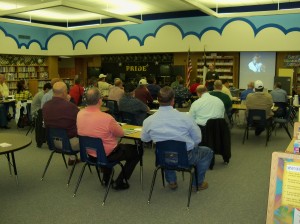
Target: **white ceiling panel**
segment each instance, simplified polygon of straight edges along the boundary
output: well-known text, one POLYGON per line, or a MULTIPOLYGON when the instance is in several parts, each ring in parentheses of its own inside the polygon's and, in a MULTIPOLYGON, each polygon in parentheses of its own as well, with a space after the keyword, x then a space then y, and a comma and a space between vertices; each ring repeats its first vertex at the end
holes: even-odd
MULTIPOLYGON (((278 0, 68 0, 69 3, 74 4, 78 4, 83 7, 67 7, 64 4, 49 8, 42 8, 31 10, 30 9, 37 5, 51 3, 63 3, 67 0, 0 0, 0 17, 7 16, 46 22, 82 22, 94 20, 99 20, 113 17, 112 15, 106 16, 100 13, 90 12, 81 8, 88 7, 95 9, 104 10, 108 12, 124 16, 142 15, 151 14, 182 11, 199 10, 211 15, 216 16, 211 9, 229 7, 252 6, 256 6, 268 4, 278 4, 278 0), (29 7, 29 10, 16 13, 5 13, 9 10, 21 9, 23 7, 29 7), (200 8, 198 3, 202 6, 200 8), (210 11, 213 13, 208 13, 210 11)), ((290 0, 279 0, 279 6, 281 3, 296 2, 300 2, 300 1, 290 0)))

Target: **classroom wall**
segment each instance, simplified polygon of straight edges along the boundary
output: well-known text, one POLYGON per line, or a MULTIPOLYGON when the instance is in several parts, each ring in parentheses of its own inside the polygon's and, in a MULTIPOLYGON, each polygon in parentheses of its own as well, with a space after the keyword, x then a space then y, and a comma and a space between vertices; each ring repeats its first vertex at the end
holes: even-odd
POLYGON ((209 16, 161 20, 147 21, 142 24, 119 27, 111 27, 65 32, 49 29, 0 22, 0 54, 20 54, 43 55, 82 55, 105 54, 140 53, 163 52, 186 52, 189 48, 191 52, 202 52, 205 46, 206 51, 223 51, 227 52, 234 51, 300 51, 300 24, 295 21, 300 21, 300 14, 292 14, 290 15, 264 16, 228 19, 224 18, 220 19, 209 16), (31 39, 20 39, 18 35, 28 35, 31 39))

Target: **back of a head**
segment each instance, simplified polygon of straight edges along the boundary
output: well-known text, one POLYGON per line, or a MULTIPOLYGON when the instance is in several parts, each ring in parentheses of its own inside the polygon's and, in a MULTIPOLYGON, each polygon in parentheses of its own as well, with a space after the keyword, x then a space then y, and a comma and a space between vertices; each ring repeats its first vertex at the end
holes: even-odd
POLYGON ((87 105, 97 105, 100 99, 102 99, 102 97, 101 93, 99 89, 95 87, 93 87, 89 89, 86 94, 86 101, 87 105))
POLYGON ((198 92, 196 93, 202 94, 206 92, 207 92, 207 88, 203 85, 199 85, 196 90, 198 92))
POLYGON ((44 91, 48 89, 50 89, 48 90, 52 89, 52 87, 51 83, 45 83, 43 87, 43 89, 44 91))
POLYGON ((58 82, 56 82, 53 86, 53 96, 60 97, 64 96, 67 92, 67 86, 64 82, 60 81, 58 82))
POLYGON ((225 84, 229 84, 229 81, 226 79, 222 79, 222 82, 225 86, 225 84))
POLYGON ((168 86, 164 86, 166 87, 161 88, 158 94, 158 100, 160 104, 160 105, 164 106, 171 105, 171 103, 174 98, 175 94, 172 88, 168 86))
POLYGON ((180 81, 179 79, 179 84, 182 85, 184 84, 184 80, 182 78, 180 81))
POLYGON ((19 80, 17 83, 17 92, 19 93, 21 91, 25 90, 25 80, 19 80))
POLYGON ((281 82, 276 82, 275 85, 276 88, 280 88, 281 90, 282 86, 281 82))
POLYGON ((254 87, 254 82, 250 82, 249 81, 248 86, 249 89, 253 89, 254 87))
POLYGON ((79 85, 80 83, 80 79, 76 79, 75 82, 75 84, 79 85))
POLYGON ((150 76, 147 78, 147 82, 150 84, 153 84, 154 83, 154 79, 156 79, 152 76, 150 76))
POLYGON ((264 90, 264 86, 262 81, 260 80, 256 80, 254 83, 255 92, 262 92, 264 90))
POLYGON ((126 85, 125 83, 124 89, 125 93, 131 93, 135 90, 135 86, 131 83, 127 83, 126 85))
POLYGON ((183 79, 181 75, 177 75, 176 78, 177 81, 179 81, 183 79))
POLYGON ((114 85, 117 86, 121 86, 122 82, 123 81, 119 78, 116 78, 114 81, 114 85))
POLYGON ((218 90, 221 90, 222 88, 222 81, 220 80, 216 80, 214 83, 214 88, 218 90))

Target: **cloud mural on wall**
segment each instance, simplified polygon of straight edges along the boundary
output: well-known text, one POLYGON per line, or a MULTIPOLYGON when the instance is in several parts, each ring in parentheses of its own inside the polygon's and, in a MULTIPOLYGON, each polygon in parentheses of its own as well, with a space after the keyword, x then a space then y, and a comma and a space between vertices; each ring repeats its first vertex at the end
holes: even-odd
POLYGON ((56 34, 52 35, 52 38, 47 41, 47 46, 46 44, 48 51, 48 55, 65 55, 69 56, 74 54, 73 47, 74 45, 70 36, 63 33, 59 33, 61 34, 56 34))
MULTIPOLYGON (((75 43, 72 37, 72 32, 68 33, 58 32, 53 34, 43 43, 37 40, 33 40, 26 45, 18 43, 18 39, 9 34, 0 26, 0 43, 1 53, 19 54, 68 55, 109 54, 160 52, 185 52, 190 48, 191 51, 203 51, 204 47, 209 51, 299 51, 300 29, 296 27, 288 29, 275 24, 265 24, 256 27, 250 20, 243 18, 236 18, 225 21, 223 25, 219 28, 211 26, 201 30, 199 33, 189 31, 185 33, 181 27, 174 23, 164 23, 159 26, 151 34, 151 31, 141 39, 135 36, 131 36, 125 28, 116 27, 111 29, 106 35, 99 33, 91 33, 89 40, 77 40, 75 43)), ((197 24, 192 24, 193 27, 197 28, 197 24)), ((98 32, 95 28, 94 32, 98 32)))
POLYGON ((1 53, 3 52, 5 54, 11 54, 15 52, 18 52, 19 50, 18 44, 15 39, 8 35, 7 35, 3 29, 0 29, 0 45, 1 53))

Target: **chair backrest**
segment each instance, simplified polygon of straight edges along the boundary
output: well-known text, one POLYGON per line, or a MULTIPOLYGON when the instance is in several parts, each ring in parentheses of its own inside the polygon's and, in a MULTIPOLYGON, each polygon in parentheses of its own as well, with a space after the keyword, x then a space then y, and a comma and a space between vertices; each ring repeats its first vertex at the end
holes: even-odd
POLYGON ((136 117, 136 115, 135 114, 123 111, 120 111, 120 115, 121 115, 122 122, 133 125, 141 125, 139 124, 138 123, 136 117))
POLYGON ((113 100, 110 100, 106 99, 102 101, 106 104, 104 105, 109 108, 109 113, 112 115, 117 115, 119 114, 119 110, 117 101, 113 100))
POLYGON ((266 114, 266 110, 254 109, 249 109, 248 112, 247 120, 248 126, 251 125, 256 125, 265 126, 267 123, 266 114))
POLYGON ((238 89, 232 89, 234 90, 230 90, 232 96, 235 97, 239 97, 240 95, 240 90, 238 89))
POLYGON ((56 150, 61 151, 67 153, 72 153, 73 151, 70 143, 69 138, 65 129, 59 128, 47 128, 47 137, 48 145, 50 150, 56 150))
POLYGON ((277 111, 275 113, 276 117, 281 117, 285 118, 287 114, 287 111, 288 103, 282 102, 274 102, 274 105, 278 107, 277 111))
POLYGON ((186 143, 184 142, 173 140, 168 140, 166 141, 156 142, 156 165, 159 165, 164 168, 169 169, 188 169, 192 166, 189 165, 188 158, 186 143))
POLYGON ((79 136, 80 149, 80 153, 81 161, 90 163, 91 164, 96 164, 102 166, 109 166, 110 164, 107 159, 107 156, 106 156, 102 140, 103 139, 86 136, 79 136), (97 156, 96 159, 91 157, 90 154, 93 152, 91 151, 95 151, 97 156))

